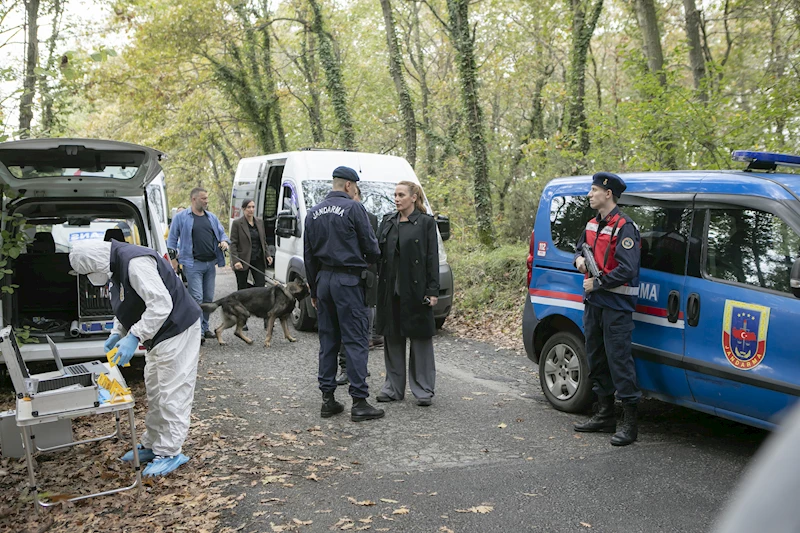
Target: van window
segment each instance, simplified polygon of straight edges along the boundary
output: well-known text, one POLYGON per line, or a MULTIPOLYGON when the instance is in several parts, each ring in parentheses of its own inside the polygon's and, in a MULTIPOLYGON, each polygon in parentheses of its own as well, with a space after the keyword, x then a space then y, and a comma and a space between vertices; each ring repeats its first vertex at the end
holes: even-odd
POLYGON ((705 267, 706 273, 713 278, 740 283, 791 294, 790 279, 791 268, 800 250, 800 238, 790 226, 777 216, 769 213, 752 209, 738 208, 710 209, 705 267))
MULTIPOLYGON (((385 214, 395 211, 394 198, 394 192, 396 184, 389 182, 359 181, 358 185, 361 190, 363 204, 366 210, 378 217, 379 222, 385 214)), ((306 207, 308 209, 321 202, 332 189, 332 182, 329 178, 325 180, 303 180, 303 189, 306 207)))
POLYGON ((554 246, 563 251, 574 253, 578 241, 590 218, 597 214, 589 207, 588 196, 563 196, 553 198, 550 209, 551 233, 554 246))
POLYGON ((641 267, 679 275, 683 275, 685 270, 686 256, 686 243, 691 230, 691 209, 679 207, 667 207, 651 205, 638 205, 636 206, 621 206, 623 212, 631 218, 639 228, 641 239, 641 267))

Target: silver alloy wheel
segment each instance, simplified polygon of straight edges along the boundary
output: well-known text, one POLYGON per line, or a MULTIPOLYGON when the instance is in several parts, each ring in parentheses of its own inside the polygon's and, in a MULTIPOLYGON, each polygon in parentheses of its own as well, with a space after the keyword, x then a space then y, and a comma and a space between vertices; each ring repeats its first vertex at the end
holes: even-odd
POLYGON ((565 401, 571 399, 576 393, 580 384, 581 372, 579 360, 578 356, 572 348, 566 344, 556 344, 546 355, 544 373, 545 382, 552 396, 559 400, 565 401))

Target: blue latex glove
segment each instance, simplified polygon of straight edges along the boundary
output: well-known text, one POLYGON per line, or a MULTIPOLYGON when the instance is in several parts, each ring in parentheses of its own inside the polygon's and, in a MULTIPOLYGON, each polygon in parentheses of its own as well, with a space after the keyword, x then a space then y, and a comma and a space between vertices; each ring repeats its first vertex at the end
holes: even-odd
POLYGON ((115 346, 118 350, 113 359, 117 366, 123 366, 129 363, 139 345, 139 339, 134 335, 129 333, 122 340, 117 342, 115 346))
POLYGON ((110 401, 111 397, 111 396, 110 392, 106 389, 100 386, 98 386, 98 397, 100 401, 101 404, 110 401))
POLYGON ((109 336, 109 337, 104 344, 104 353, 107 353, 114 348, 114 347, 120 339, 122 337, 116 333, 109 336))

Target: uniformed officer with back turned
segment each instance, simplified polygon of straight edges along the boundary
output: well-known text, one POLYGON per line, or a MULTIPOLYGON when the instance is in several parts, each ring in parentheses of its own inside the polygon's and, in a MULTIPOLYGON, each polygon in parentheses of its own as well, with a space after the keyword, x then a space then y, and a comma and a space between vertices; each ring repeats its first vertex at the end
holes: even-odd
POLYGON ((632 316, 639 294, 640 238, 638 229, 630 218, 619 210, 617 203, 626 186, 620 177, 612 173, 600 172, 593 176, 593 183, 588 194, 590 206, 598 211, 598 215, 589 221, 578 243, 574 264, 585 276, 583 285, 585 293, 584 328, 590 379, 599 402, 599 410, 587 421, 574 426, 575 431, 613 433, 611 445, 624 446, 632 443, 638 438, 637 405, 641 397, 641 392, 637 385, 635 366, 631 351, 631 338, 634 327, 632 316), (600 274, 596 278, 590 274, 582 250, 584 244, 588 244, 600 274), (615 391, 623 406, 624 418, 618 432, 614 409, 615 391))
POLYGON ((354 200, 359 174, 350 167, 339 166, 333 172, 333 189, 324 200, 309 210, 306 217, 304 237, 304 262, 313 304, 317 311, 320 346, 318 382, 323 395, 321 415, 325 419, 342 412, 345 407, 335 399, 337 360, 340 345, 344 344, 347 361, 346 367, 350 383, 349 391, 353 401, 351 416, 352 421, 362 421, 384 417, 384 411, 373 407, 367 401, 368 387, 366 382, 369 334, 369 310, 365 301, 365 289, 375 281, 367 268, 378 261, 380 253, 377 241, 363 205, 354 200))

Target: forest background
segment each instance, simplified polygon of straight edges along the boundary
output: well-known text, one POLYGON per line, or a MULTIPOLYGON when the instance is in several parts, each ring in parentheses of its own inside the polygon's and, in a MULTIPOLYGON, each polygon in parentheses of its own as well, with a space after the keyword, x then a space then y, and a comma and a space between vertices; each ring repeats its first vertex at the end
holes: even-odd
POLYGON ((209 190, 212 211, 227 218, 233 175, 239 158, 307 147, 345 148, 404 156, 414 166, 435 211, 450 215, 453 232, 447 251, 456 274, 461 318, 518 309, 524 295, 525 260, 539 194, 550 178, 607 171, 732 168, 731 149, 757 149, 797 153, 800 95, 800 0, 117 0, 0 0, 0 133, 3 139, 49 136, 102 137, 152 146, 170 154, 165 166, 171 206, 188 205, 187 190, 200 184, 209 190))

